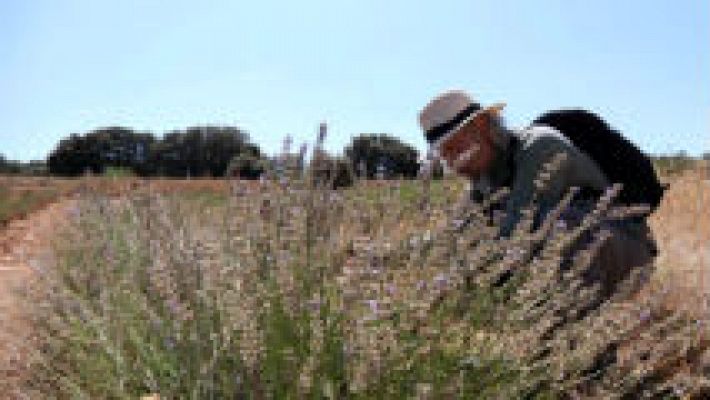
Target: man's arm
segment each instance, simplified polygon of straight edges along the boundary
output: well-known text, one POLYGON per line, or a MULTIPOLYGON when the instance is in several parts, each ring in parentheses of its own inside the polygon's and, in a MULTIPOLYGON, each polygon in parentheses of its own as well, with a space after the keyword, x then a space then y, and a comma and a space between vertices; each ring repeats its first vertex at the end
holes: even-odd
POLYGON ((509 237, 521 218, 521 210, 531 205, 537 191, 536 211, 545 213, 559 202, 564 194, 569 188, 569 171, 572 165, 571 161, 575 155, 573 147, 564 141, 553 136, 549 137, 539 137, 527 147, 523 151, 517 162, 515 176, 505 210, 505 215, 500 232, 501 236, 509 237))

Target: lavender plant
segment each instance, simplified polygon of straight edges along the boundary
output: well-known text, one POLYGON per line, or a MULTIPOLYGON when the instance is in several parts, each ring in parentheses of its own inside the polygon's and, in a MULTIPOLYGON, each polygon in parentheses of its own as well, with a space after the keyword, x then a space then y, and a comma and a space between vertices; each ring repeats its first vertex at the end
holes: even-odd
POLYGON ((558 225, 560 213, 571 200, 572 192, 538 229, 533 229, 533 210, 525 210, 523 219, 510 239, 497 238, 498 227, 487 216, 487 208, 506 193, 499 192, 482 204, 457 203, 463 185, 458 181, 391 182, 380 186, 359 180, 350 190, 330 190, 331 186, 285 164, 255 186, 235 181, 227 194, 205 201, 178 194, 166 196, 153 192, 149 182, 134 192, 114 198, 88 193, 80 200, 73 222, 56 241, 56 264, 45 274, 45 290, 33 300, 37 307, 37 327, 44 345, 35 356, 36 376, 27 385, 58 398, 125 398, 157 393, 163 398, 631 398, 707 394, 710 357, 704 322, 658 308, 653 296, 633 299, 644 274, 633 272, 611 297, 603 295, 599 285, 587 285, 582 277, 603 238, 577 253, 568 269, 560 266, 579 236, 600 228, 599 220, 620 215, 611 205, 613 190, 577 228, 558 225))

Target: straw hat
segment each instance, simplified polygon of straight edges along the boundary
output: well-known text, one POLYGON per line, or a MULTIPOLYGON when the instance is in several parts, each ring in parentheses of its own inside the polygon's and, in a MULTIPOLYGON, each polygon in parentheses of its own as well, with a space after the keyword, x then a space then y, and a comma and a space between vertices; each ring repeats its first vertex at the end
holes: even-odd
POLYGON ((488 113, 492 113, 497 114, 505 107, 505 103, 497 103, 483 109, 480 104, 474 100, 465 92, 461 90, 450 90, 439 95, 429 102, 419 114, 419 122, 428 143, 434 148, 438 148, 440 144, 444 142, 454 135, 465 125, 476 118, 488 113))

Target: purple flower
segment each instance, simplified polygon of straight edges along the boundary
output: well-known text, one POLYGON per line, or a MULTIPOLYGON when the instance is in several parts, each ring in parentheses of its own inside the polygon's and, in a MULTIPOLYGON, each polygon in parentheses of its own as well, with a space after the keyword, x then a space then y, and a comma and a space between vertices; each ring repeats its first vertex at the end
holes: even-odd
POLYGON ((555 228, 561 230, 567 229, 567 223, 566 221, 562 219, 558 219, 555 224, 555 228))
POLYGON ((388 284, 385 289, 388 295, 389 294, 391 296, 395 294, 396 290, 396 286, 393 284, 388 284))
POLYGON ((458 229, 462 228, 465 224, 465 220, 461 219, 454 219, 452 222, 453 228, 458 229))
POLYGON ((445 288, 448 282, 448 280, 445 274, 441 273, 438 273, 434 278, 434 283, 437 287, 441 289, 445 288))
POLYGON ((369 307, 371 311, 371 312, 376 314, 378 311, 378 301, 374 299, 368 299, 370 300, 365 300, 365 302, 369 307))
POLYGON ((68 211, 70 216, 73 218, 78 219, 81 215, 81 209, 77 205, 73 205, 73 206, 68 207, 68 211))
POLYGON ((163 339, 163 343, 164 347, 170 350, 174 349, 176 347, 176 343, 175 339, 171 336, 167 336, 163 339))
POLYGON ((509 257, 514 261, 520 261, 524 260, 525 250, 519 247, 515 247, 513 248, 507 249, 506 254, 509 257))
POLYGON ((180 314, 181 310, 181 306, 178 302, 174 297, 168 297, 165 302, 165 304, 173 317, 177 317, 180 314))
POLYGON ((307 305, 308 309, 314 312, 316 312, 320 310, 320 308, 321 304, 319 300, 315 299, 307 302, 307 305))
POLYGON ((319 134, 318 134, 316 147, 320 148, 324 142, 327 135, 327 124, 326 122, 322 122, 319 126, 319 134))
POLYGON ((640 321, 644 322, 648 322, 651 318, 651 314, 650 310, 646 309, 647 310, 643 310, 640 314, 640 318, 639 316, 640 321))

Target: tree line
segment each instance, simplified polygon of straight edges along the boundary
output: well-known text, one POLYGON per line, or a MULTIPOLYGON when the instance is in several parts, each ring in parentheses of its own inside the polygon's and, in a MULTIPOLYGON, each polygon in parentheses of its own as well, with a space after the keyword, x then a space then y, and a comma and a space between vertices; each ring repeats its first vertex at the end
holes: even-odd
MULTIPOLYGON (((280 167, 283 163, 284 154, 269 156, 250 140, 249 135, 239 128, 228 126, 198 126, 169 132, 159 137, 149 132, 139 132, 125 127, 115 126, 96 129, 83 135, 72 134, 61 140, 48 156, 46 166, 49 174, 60 176, 78 176, 86 173, 101 174, 112 168, 120 168, 142 177, 158 176, 173 177, 218 177, 231 176, 249 179, 257 178, 267 171, 280 167)), ((341 155, 330 155, 321 150, 311 158, 323 165, 330 165, 340 173, 348 172, 363 178, 415 178, 420 168, 420 153, 413 147, 388 134, 359 134, 343 150, 341 155)), ((289 159, 299 158, 298 154, 288 154, 289 159)), ((304 158, 298 168, 306 168, 304 158)))
POLYGON ((42 175, 46 175, 47 173, 46 162, 42 160, 34 160, 25 162, 7 159, 3 154, 0 154, 0 174, 25 175, 31 176, 42 175))
MULTIPOLYGON (((150 132, 139 132, 127 127, 114 126, 95 129, 84 134, 73 133, 61 140, 50 153, 45 161, 20 162, 7 159, 0 153, 0 174, 78 176, 86 173, 103 174, 112 169, 119 169, 143 177, 238 177, 244 179, 256 179, 268 171, 277 170, 287 164, 292 168, 304 170, 311 165, 306 165, 304 154, 281 154, 268 156, 253 142, 245 131, 233 126, 197 126, 171 131, 159 137, 150 132)), ((413 147, 388 134, 361 134, 353 137, 340 155, 332 155, 320 150, 312 154, 311 164, 318 163, 315 169, 320 175, 319 179, 334 182, 334 186, 345 186, 351 180, 348 175, 366 179, 381 178, 415 178, 421 166, 420 153, 413 147)), ((652 156, 656 168, 663 174, 676 172, 691 168, 698 159, 681 152, 673 154, 652 156)), ((710 161, 710 153, 705 153, 701 158, 710 161)), ((441 176, 443 172, 439 166, 435 176, 441 176)))

